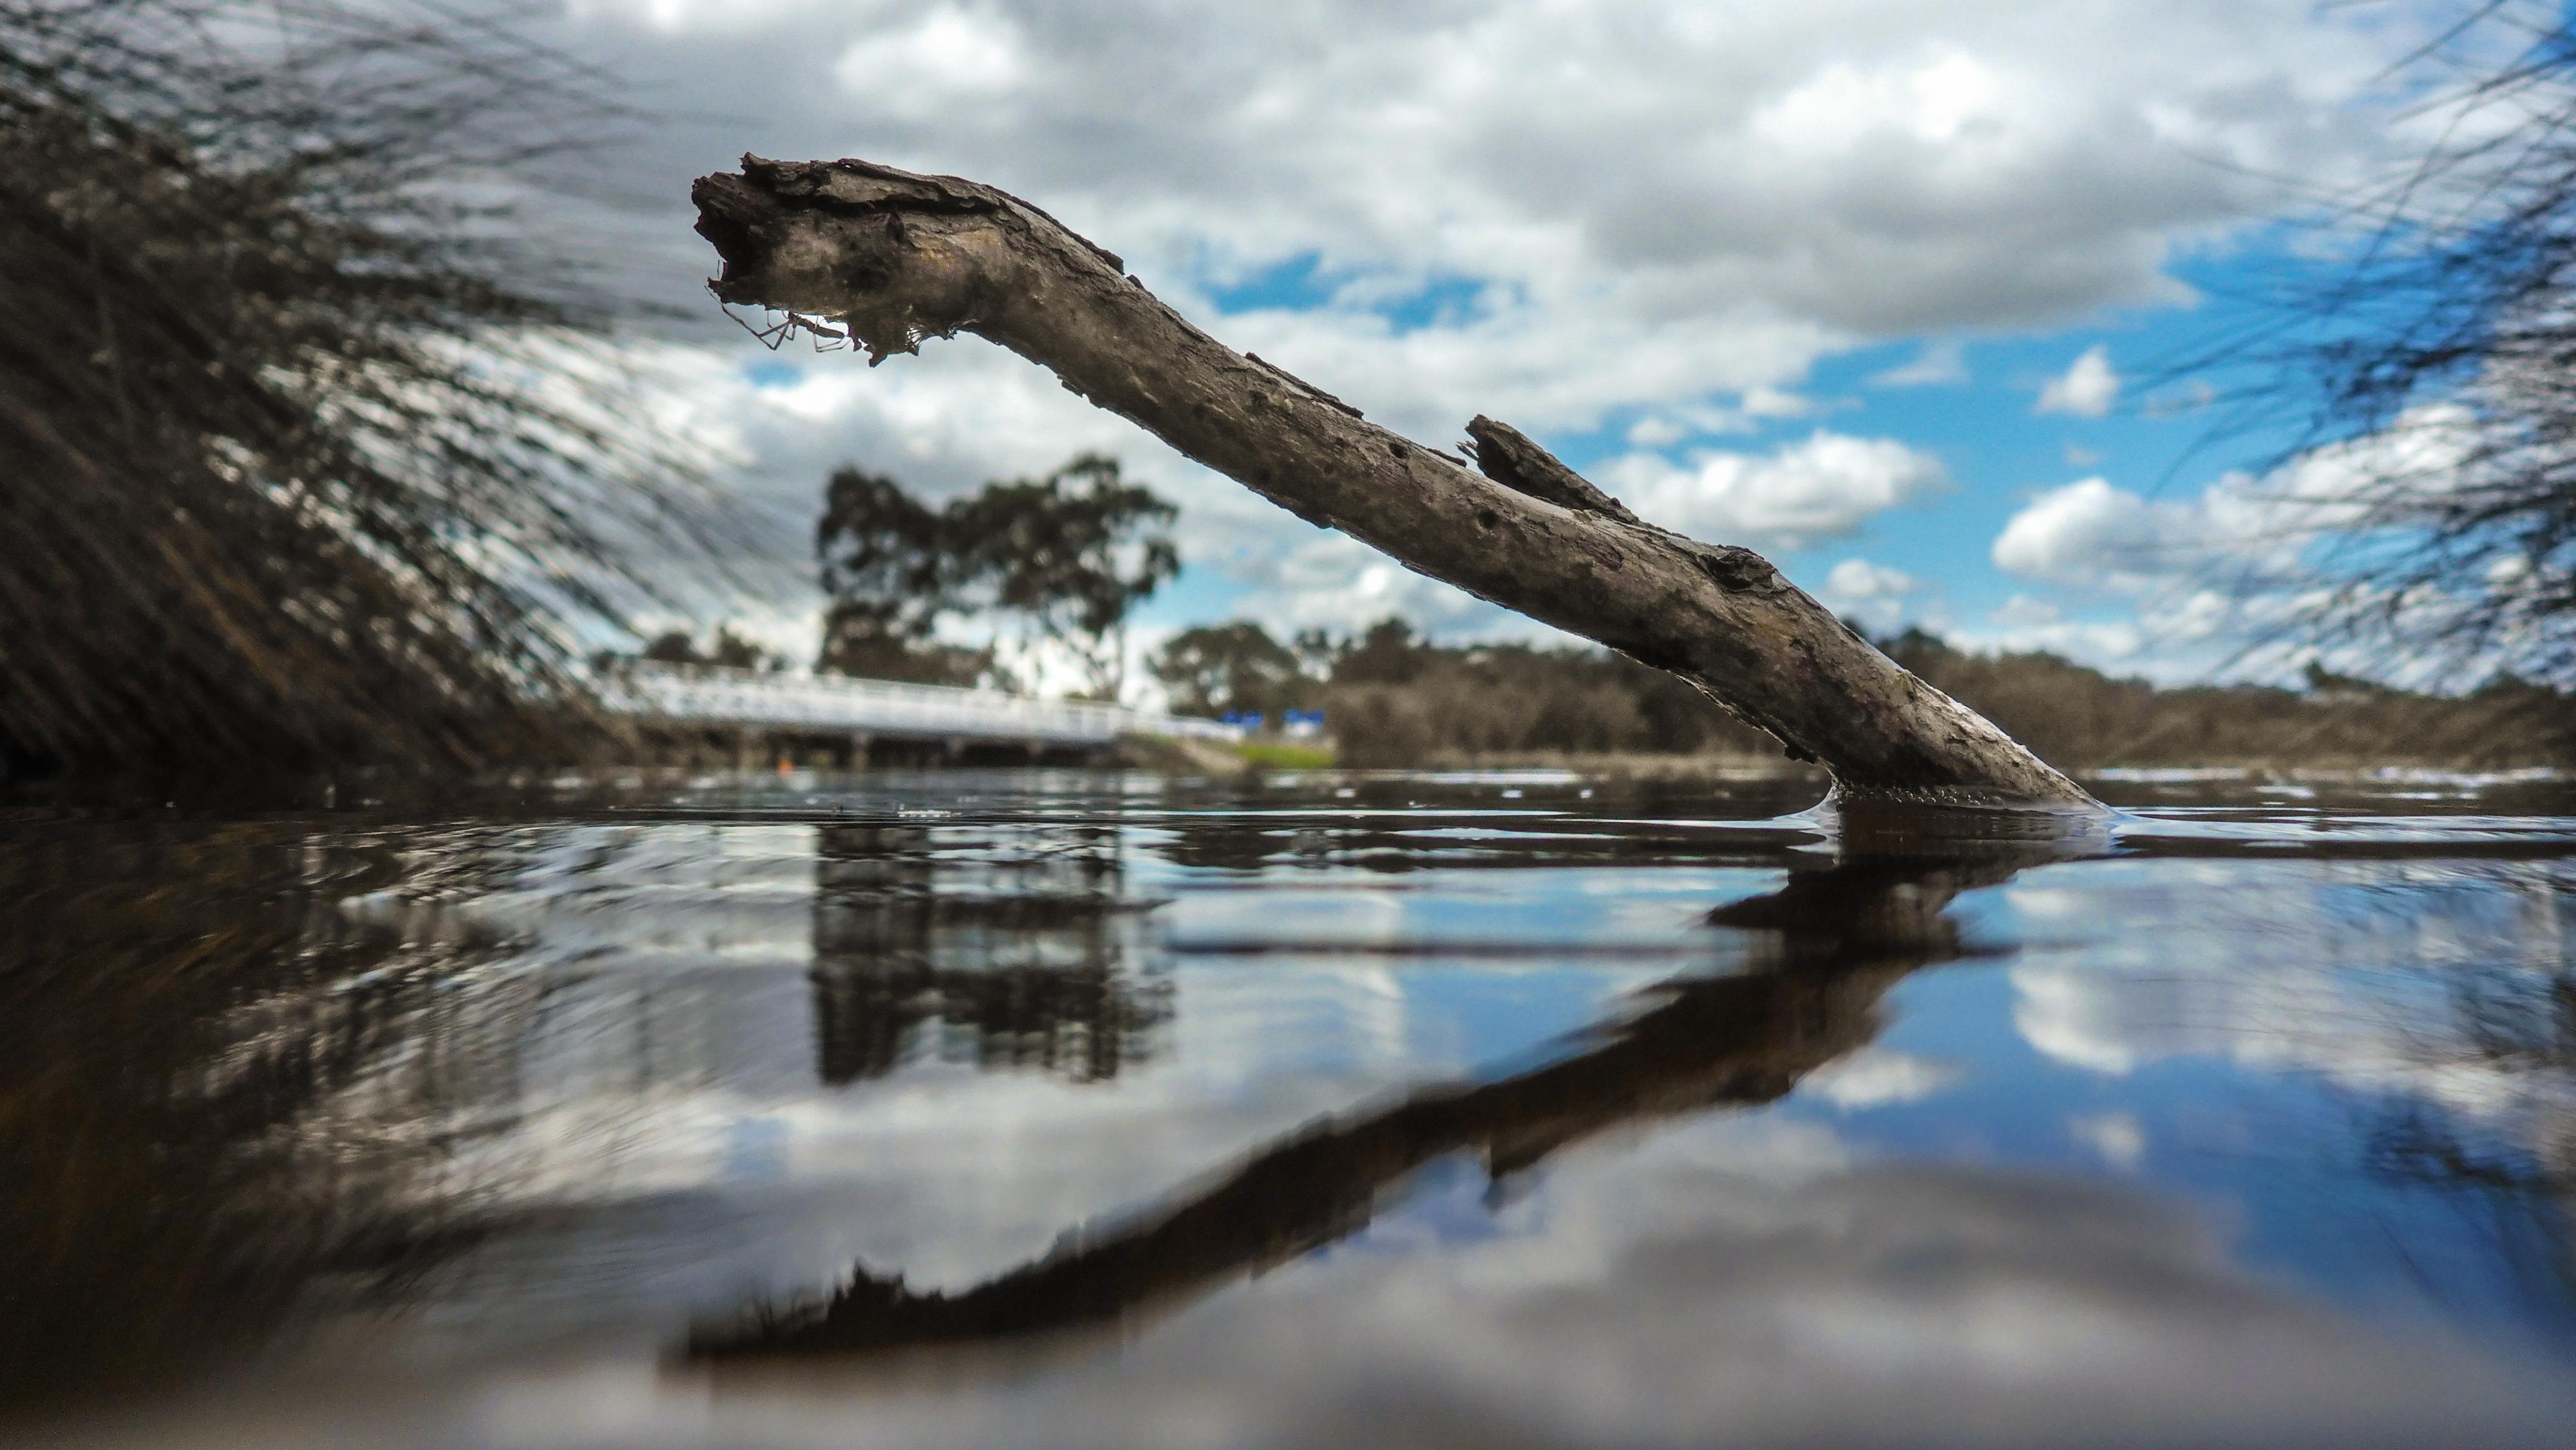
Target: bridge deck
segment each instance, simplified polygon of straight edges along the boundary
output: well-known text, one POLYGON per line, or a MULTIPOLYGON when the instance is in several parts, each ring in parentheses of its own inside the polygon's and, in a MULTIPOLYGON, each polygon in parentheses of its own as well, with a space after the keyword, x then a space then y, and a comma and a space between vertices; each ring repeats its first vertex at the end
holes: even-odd
POLYGON ((679 725, 821 732, 932 739, 1008 741, 1053 745, 1104 745, 1124 735, 1141 734, 1239 740, 1243 728, 1212 720, 1141 711, 1110 704, 1039 699, 1007 693, 845 677, 771 673, 735 669, 638 664, 624 667, 602 682, 601 697, 610 709, 640 719, 679 725))

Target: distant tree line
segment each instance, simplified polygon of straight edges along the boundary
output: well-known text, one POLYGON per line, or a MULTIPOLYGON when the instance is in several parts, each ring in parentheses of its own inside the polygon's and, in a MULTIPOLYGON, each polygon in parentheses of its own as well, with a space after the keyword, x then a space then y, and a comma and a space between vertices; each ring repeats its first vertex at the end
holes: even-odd
POLYGON ((1365 767, 1415 765, 1450 756, 1618 753, 1682 754, 1715 752, 1779 754, 1766 737, 1742 725, 1680 678, 1595 648, 1517 644, 1437 645, 1421 637, 1404 621, 1390 617, 1348 637, 1310 630, 1283 644, 1254 622, 1240 621, 1185 631, 1164 644, 1151 666, 1181 712, 1202 714, 1259 713, 1274 718, 1291 709, 1323 709, 1342 763, 1365 767))
MULTIPOLYGON (((1778 746, 1675 678, 1598 649, 1517 644, 1439 645, 1423 639, 1401 620, 1387 619, 1346 638, 1310 630, 1282 643, 1257 623, 1239 620, 1177 634, 1155 655, 1152 668, 1179 710, 1204 714, 1322 709, 1344 765, 1378 767, 1601 754, 1713 754, 1778 759, 1778 746)), ((2467 768, 2576 764, 2576 697, 2507 676, 2456 699, 2394 690, 2312 669, 2305 690, 2249 685, 2168 688, 2111 676, 2047 653, 1980 654, 1962 651, 1918 629, 1879 642, 1899 663, 1985 714, 2052 762, 2068 767, 2234 764, 2345 767, 2408 763, 2467 768)))
POLYGON ((2576 695, 2501 674, 2465 696, 2436 696, 2389 688, 2309 667, 2305 689, 2242 684, 2160 688, 2140 680, 2115 678, 2048 653, 1979 654, 1960 650, 1921 630, 1910 630, 1880 644, 1899 663, 1972 706, 2052 762, 2073 767, 2248 764, 2287 767, 2365 767, 2394 763, 2469 769, 2576 764, 2576 695))
POLYGON ((785 657, 726 626, 719 626, 702 646, 694 632, 684 628, 668 629, 652 637, 635 658, 656 663, 772 672, 785 668, 785 657))

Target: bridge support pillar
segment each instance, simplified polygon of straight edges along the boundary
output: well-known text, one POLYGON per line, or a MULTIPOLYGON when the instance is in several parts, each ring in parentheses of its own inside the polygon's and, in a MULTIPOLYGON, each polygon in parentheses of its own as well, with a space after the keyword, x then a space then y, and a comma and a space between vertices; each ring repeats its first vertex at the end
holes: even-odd
POLYGON ((873 738, 869 732, 855 731, 848 736, 846 766, 853 771, 865 769, 868 765, 873 738))

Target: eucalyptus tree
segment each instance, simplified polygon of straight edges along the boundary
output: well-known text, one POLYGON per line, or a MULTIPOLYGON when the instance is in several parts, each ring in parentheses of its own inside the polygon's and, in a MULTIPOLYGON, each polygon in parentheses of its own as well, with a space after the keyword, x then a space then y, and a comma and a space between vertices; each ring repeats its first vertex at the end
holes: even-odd
POLYGON ((1297 651, 1271 636, 1258 622, 1236 619, 1219 625, 1195 627, 1172 636, 1155 654, 1150 669, 1170 693, 1174 707, 1184 713, 1205 715, 1243 712, 1272 714, 1302 705, 1320 682, 1306 672, 1297 651))
POLYGON ((1179 557, 1169 530, 1178 510, 1147 488, 1125 481, 1118 461, 1086 453, 1039 479, 1001 480, 935 508, 888 478, 845 467, 831 475, 816 538, 822 585, 829 598, 819 667, 834 672, 949 683, 999 676, 994 652, 938 643, 941 620, 972 616, 989 624, 1015 619, 1080 662, 1092 693, 1114 699, 1123 688, 1124 624, 1131 611, 1178 573, 1179 557))
POLYGON ((1169 531, 1178 509, 1145 487, 1125 482, 1117 459, 1084 453, 1042 478, 996 482, 950 506, 948 522, 962 577, 995 607, 1029 621, 1041 637, 1070 652, 1081 663, 1094 696, 1116 699, 1125 687, 1126 618, 1179 572, 1178 551, 1169 531))
POLYGON ((990 650, 965 650, 936 641, 939 620, 958 610, 960 581, 943 514, 887 477, 844 466, 828 478, 816 542, 821 584, 828 598, 817 668, 823 672, 936 684, 971 685, 991 675, 995 663, 990 650))

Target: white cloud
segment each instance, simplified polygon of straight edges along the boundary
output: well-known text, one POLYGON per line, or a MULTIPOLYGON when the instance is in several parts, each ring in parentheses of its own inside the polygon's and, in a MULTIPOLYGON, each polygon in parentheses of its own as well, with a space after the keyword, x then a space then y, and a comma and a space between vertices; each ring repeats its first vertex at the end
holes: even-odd
POLYGON ((1868 380, 1874 386, 1892 388, 1958 385, 1969 381, 1963 343, 1952 339, 1933 342, 1923 347, 1916 357, 1903 364, 1876 373, 1868 380))
POLYGON ((2328 460, 2316 460, 2263 480, 2234 472, 2193 496, 2175 500, 2148 499, 2095 476, 2039 494, 2010 518, 1990 549, 1991 561, 2005 573, 2026 579, 2134 594, 2159 592, 2221 567, 2249 580, 2293 576, 2302 550, 2322 530, 2349 525, 2356 517, 2347 493, 2348 468, 2328 460))
MULTIPOLYGON (((1416 8, 1299 0, 1251 9, 1109 0, 1074 8, 1017 0, 574 0, 544 34, 570 53, 635 78, 641 98, 685 96, 670 122, 638 130, 606 180, 654 204, 608 218, 632 240, 612 281, 624 293, 700 308, 708 253, 687 227, 686 184, 749 149, 780 156, 857 155, 988 179, 1026 195, 1127 258, 1152 286, 1231 345, 1259 350, 1424 442, 1444 443, 1479 410, 1542 434, 1588 431, 1623 417, 1639 450, 1668 449, 1813 410, 1801 393, 1820 359, 1895 337, 2058 325, 2109 306, 2183 295, 2162 273, 2171 252, 2277 209, 2282 195, 2260 176, 2353 177, 2392 139, 2384 126, 2354 123, 2350 103, 2412 39, 2408 25, 2280 0, 2125 0, 2080 8, 1990 0, 1947 8, 1880 0, 1692 6, 1661 0, 1459 0, 1416 8)), ((698 408, 746 452, 750 492, 771 502, 810 500, 828 464, 855 457, 938 492, 1108 446, 1182 501, 1191 560, 1249 583, 1308 537, 1304 527, 1080 404, 999 350, 962 340, 872 372, 830 357, 743 417, 698 408)), ((1818 481, 1814 452, 1623 466, 1674 494, 1679 526, 1776 546, 1838 536, 1934 477, 1878 443, 1898 456, 1818 481)), ((1949 380, 1955 343, 1881 377, 1887 385, 1949 380)), ((748 349, 700 330, 711 373, 728 374, 748 349)))
POLYGON ((1802 442, 1782 445, 1767 455, 1704 451, 1686 468, 1652 454, 1629 454, 1597 471, 1603 483, 1648 519, 1707 540, 1792 550, 1820 540, 1849 536, 1877 514, 1934 493, 1948 484, 1946 473, 1937 458, 1893 440, 1858 438, 1818 429, 1802 442))
POLYGON ((1689 430, 1677 421, 1667 416, 1654 415, 1640 420, 1631 426, 1625 437, 1632 447, 1643 449, 1659 449, 1669 447, 1689 436, 1689 430))
POLYGON ((2058 413, 2090 418, 2106 416, 2115 400, 2122 380, 2109 363, 2106 346, 2097 344, 2080 355, 2064 374, 2045 382, 2034 410, 2038 414, 2058 413))
MULTIPOLYGON (((2280 637, 2281 627, 2314 603, 2323 544, 2354 538, 2371 526, 2373 492, 2391 478, 2403 478, 2411 489, 2456 486, 2464 445, 2463 415, 2448 406, 2414 411, 2380 434, 2320 450, 2263 476, 2231 471, 2192 495, 2149 499, 2096 476, 2039 493, 2009 519, 1990 548, 1991 562, 2006 575, 2127 601, 2135 617, 2117 622, 2063 620, 2049 607, 2019 597, 1994 617, 1996 629, 1972 633, 1969 641, 1989 648, 2047 648, 2099 663, 2153 649, 2155 674, 2167 680, 2219 667, 2258 676, 2284 673, 2311 656, 2280 637)), ((2395 618, 2436 625, 2457 603, 2431 594, 2405 602, 2395 618)), ((2434 666, 2429 655, 2423 661, 2373 659, 2368 670, 2402 680, 2434 666)))
POLYGON ((2069 619, 2057 604, 2017 594, 1990 612, 1987 624, 1947 631, 1953 643, 1968 648, 1998 652, 2045 652, 2103 666, 2128 665, 2147 645, 2147 635, 2138 623, 2130 619, 2069 619))
POLYGON ((1259 620, 1277 636, 1312 627, 1347 633, 1393 615, 1434 636, 1544 636, 1554 631, 1402 566, 1353 538, 1300 525, 1306 537, 1290 546, 1247 559, 1235 571, 1255 588, 1235 609, 1240 616, 1259 620))
POLYGON ((2147 1145, 2144 1129, 2134 1114, 2123 1112, 2107 1112, 2096 1115, 2070 1117, 2066 1124, 2070 1136, 2096 1153, 2108 1164, 2123 1171, 2135 1172, 2143 1162, 2147 1145))
POLYGON ((1924 64, 1865 67, 1846 62, 1833 63, 1755 115, 1752 131, 1791 154, 1818 156, 1845 155, 1881 137, 1901 136, 1928 143, 1953 142, 1973 122, 1990 131, 2002 129, 2014 109, 2013 87, 1991 67, 1970 55, 1955 51, 1924 64))
POLYGON ((1813 415, 1822 407, 1815 400, 1783 389, 1764 385, 1745 389, 1734 406, 1710 402, 1669 404, 1631 424, 1625 436, 1632 448, 1662 451, 1692 438, 1757 433, 1770 421, 1813 415))
POLYGON ((2121 1024, 2106 1020, 2108 1010, 2100 994, 2088 989, 2088 983, 2079 972, 2026 965, 2014 968, 2010 977, 2016 993, 2014 1020, 2017 1031, 2032 1048, 2052 1060, 2107 1075, 2127 1075, 2149 1054, 2121 1024))
POLYGON ((1956 1084, 1964 1076, 1959 1066, 1872 1044, 1810 1074, 1800 1082, 1797 1091, 1822 1098, 1845 1110, 1910 1103, 1926 1099, 1956 1084))
POLYGON ((1903 571, 1858 558, 1840 560, 1828 574, 1819 593, 1841 616, 1867 631, 1882 636, 1895 633, 1910 622, 1941 629, 1948 621, 1936 601, 1929 609, 1917 597, 1921 582, 1903 571))
POLYGON ((1815 411, 1815 406, 1810 400, 1784 390, 1766 385, 1748 389, 1742 397, 1742 411, 1750 419, 1782 419, 1804 417, 1815 411))
POLYGON ((1837 563, 1827 576, 1824 591, 1828 599, 1854 601, 1892 599, 1914 593, 1919 582, 1904 571, 1874 564, 1864 559, 1852 558, 1837 563))
POLYGON ((2005 573, 2028 579, 2083 586, 2099 586, 2123 579, 2164 577, 2202 562, 2194 548, 2202 536, 2196 511, 2187 505, 2155 503, 2093 477, 2043 493, 2010 518, 1990 549, 1992 562, 2005 573))
MULTIPOLYGON (((1828 333, 1809 323, 1743 309, 1719 318, 1654 317, 1604 327, 1578 297, 1556 305, 1526 304, 1415 329, 1400 329, 1378 313, 1340 308, 1267 308, 1228 316, 1215 330, 1228 345, 1260 354, 1361 407, 1370 418, 1407 435, 1440 444, 1455 438, 1467 419, 1482 411, 1530 431, 1589 430, 1616 409, 1656 404, 1692 432, 1743 432, 1762 420, 1799 415, 1809 406, 1784 388, 1832 345, 1828 333), (1732 407, 1714 402, 1711 394, 1736 394, 1732 407)), ((1184 290, 1177 297, 1186 313, 1211 319, 1215 307, 1191 302, 1184 290)))
MULTIPOLYGON (((1535 0, 1392 7, 1317 0, 1240 10, 1113 0, 1074 8, 1011 0, 932 5, 798 0, 581 0, 549 37, 637 76, 644 93, 686 86, 689 113, 638 137, 628 164, 635 193, 681 200, 688 179, 749 148, 776 155, 859 155, 988 178, 1024 193, 1125 255, 1165 291, 1309 256, 1342 296, 1402 296, 1435 279, 1468 279, 1552 337, 1578 316, 1618 354, 1768 319, 1832 339, 2057 322, 2112 304, 2179 295, 2160 269, 2174 245, 2267 212, 2283 195, 2260 175, 2355 176, 2389 137, 2339 110, 2412 40, 2407 26, 2276 0, 2177 0, 2068 7, 1998 1, 1940 8, 1883 0, 1705 6, 1621 0, 1572 8, 1535 0)), ((687 297, 705 263, 694 237, 661 213, 666 296, 687 297)), ((1792 379, 1792 370, 1742 383, 1693 376, 1677 396, 1792 379)))
POLYGON ((953 106, 991 103, 1025 88, 1031 80, 1031 64, 1017 26, 1006 17, 989 11, 969 11, 945 4, 928 9, 909 27, 864 35, 850 44, 833 66, 833 77, 845 91, 866 95, 890 114, 912 120, 935 120, 953 106))

